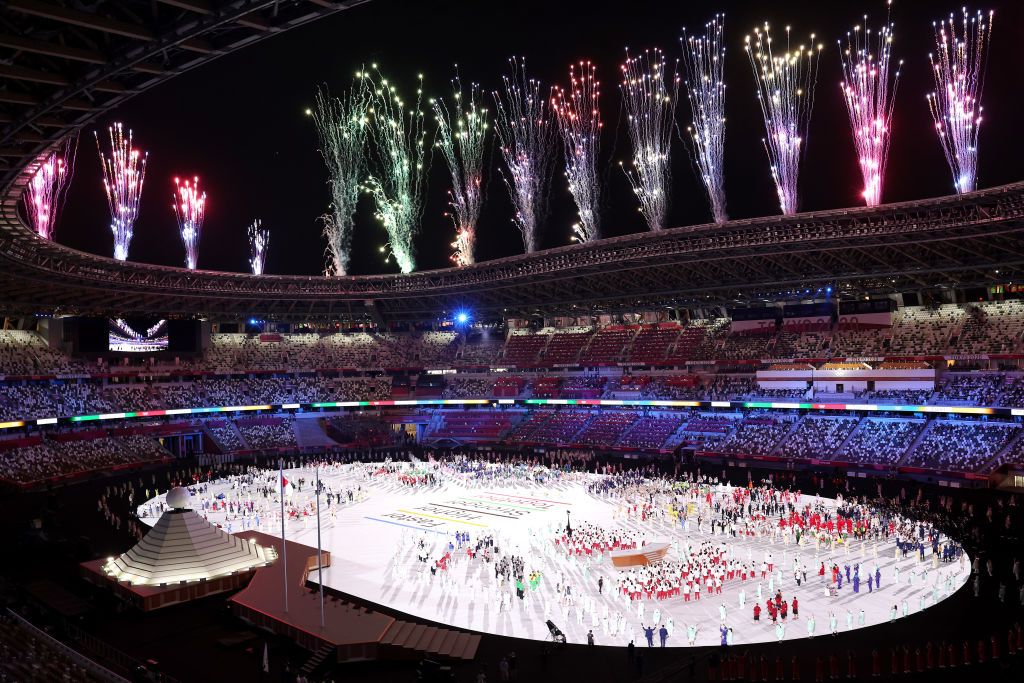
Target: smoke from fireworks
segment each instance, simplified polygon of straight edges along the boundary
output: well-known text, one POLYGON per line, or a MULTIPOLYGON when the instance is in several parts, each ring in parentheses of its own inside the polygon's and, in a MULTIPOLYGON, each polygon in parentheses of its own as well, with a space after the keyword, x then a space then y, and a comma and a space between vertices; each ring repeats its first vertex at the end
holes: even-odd
POLYGON ((257 218, 248 228, 248 233, 250 248, 250 264, 253 275, 263 275, 265 262, 270 236, 269 230, 261 228, 261 220, 257 218))
POLYGON ((965 6, 963 12, 961 32, 958 36, 953 14, 948 19, 934 24, 937 53, 929 54, 936 90, 927 96, 930 111, 958 193, 974 191, 976 184, 978 135, 982 119, 982 107, 980 103, 983 87, 986 58, 990 43, 994 13, 990 11, 986 17, 981 11, 970 17, 965 6))
POLYGON ((675 111, 678 99, 679 76, 676 69, 668 73, 669 66, 661 50, 657 48, 645 51, 642 56, 630 57, 627 49, 625 62, 622 66, 623 81, 620 87, 624 105, 628 115, 628 128, 634 151, 632 170, 622 167, 640 203, 640 210, 652 232, 664 228, 670 197, 671 178, 670 155, 672 134, 675 123, 675 111))
POLYGON ((500 149, 508 171, 502 169, 502 175, 515 209, 514 223, 519 230, 527 253, 535 252, 539 242, 541 226, 547 214, 548 197, 555 158, 555 138, 557 130, 545 97, 540 94, 540 81, 526 78, 525 59, 511 58, 512 76, 503 76, 503 94, 496 91, 492 93, 496 103, 495 125, 500 142, 500 149))
POLYGON ((766 22, 763 29, 755 29, 753 38, 746 36, 745 46, 753 71, 757 88, 757 95, 764 119, 767 135, 764 140, 783 215, 790 215, 796 213, 798 202, 798 185, 799 169, 812 110, 814 90, 817 80, 818 59, 822 46, 813 44, 814 34, 810 35, 810 47, 801 44, 793 50, 790 40, 790 27, 786 26, 786 52, 777 56, 773 53, 769 27, 766 22))
POLYGON ((126 137, 122 123, 118 122, 109 127, 111 150, 109 157, 105 155, 99 145, 98 134, 95 134, 104 177, 104 187, 111 215, 111 229, 114 239, 114 258, 118 260, 126 260, 139 208, 139 203, 144 182, 148 153, 142 153, 132 147, 132 132, 129 128, 126 137))
POLYGON ((315 109, 307 110, 314 120, 321 143, 321 153, 328 169, 332 200, 331 213, 323 215, 323 234, 327 241, 327 251, 330 261, 327 273, 340 276, 347 275, 355 216, 366 159, 366 152, 368 93, 361 79, 341 97, 331 97, 326 90, 318 90, 315 109))
POLYGON ((174 178, 175 190, 173 207, 178 224, 180 234, 186 253, 185 263, 188 269, 196 269, 198 260, 198 246, 204 221, 207 196, 205 192, 199 193, 199 179, 196 175, 191 183, 186 179, 183 183, 178 178, 174 178))
POLYGON ((428 148, 421 105, 423 76, 419 75, 415 102, 411 107, 399 96, 396 88, 374 68, 374 72, 362 71, 360 77, 365 81, 369 95, 368 123, 369 135, 373 142, 370 148, 375 165, 365 187, 374 200, 376 207, 376 215, 388 234, 389 242, 382 250, 393 255, 403 274, 411 272, 415 269, 413 241, 420 229, 423 210, 428 148))
POLYGON ((599 210, 601 185, 598 173, 598 159, 600 148, 600 134, 602 126, 599 107, 600 83, 595 79, 596 68, 590 61, 580 61, 578 77, 575 65, 570 66, 570 85, 568 93, 560 87, 552 87, 552 107, 557 119, 559 132, 562 137, 566 160, 565 173, 570 191, 578 208, 579 221, 572 226, 574 241, 589 242, 600 237, 599 210))
POLYGON ((855 146, 864 184, 862 195, 867 206, 879 205, 891 137, 891 122, 901 61, 896 63, 896 69, 892 71, 893 24, 889 21, 878 31, 873 31, 866 26, 867 18, 865 14, 865 26, 855 26, 853 31, 847 33, 847 44, 845 50, 839 40, 844 78, 840 85, 849 116, 855 146))
POLYGON ((714 221, 721 224, 727 220, 724 180, 725 91, 724 68, 726 49, 723 45, 724 23, 724 14, 718 14, 706 24, 703 36, 688 36, 684 27, 680 41, 683 48, 683 62, 687 80, 685 86, 692 112, 692 124, 687 130, 692 143, 691 156, 708 197, 714 221))
POLYGON ((77 149, 77 135, 63 140, 58 149, 52 152, 42 159, 37 170, 26 187, 23 197, 27 217, 36 233, 44 239, 52 239, 57 216, 62 207, 68 185, 73 174, 75 154, 77 149))
POLYGON ((469 91, 468 101, 464 98, 461 83, 457 76, 453 82, 453 113, 449 111, 442 99, 431 100, 431 104, 439 127, 436 145, 440 149, 450 171, 453 187, 449 193, 451 210, 450 214, 455 225, 456 237, 452 245, 454 252, 451 258, 459 266, 475 264, 475 246, 477 225, 483 203, 482 188, 485 164, 484 156, 488 121, 488 110, 483 106, 479 85, 472 84, 469 91))

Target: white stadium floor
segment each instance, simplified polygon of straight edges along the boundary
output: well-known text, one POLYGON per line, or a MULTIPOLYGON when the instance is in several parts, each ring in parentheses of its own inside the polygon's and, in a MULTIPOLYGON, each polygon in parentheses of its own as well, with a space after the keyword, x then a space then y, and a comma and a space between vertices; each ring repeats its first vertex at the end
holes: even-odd
MULTIPOLYGON (((606 555, 601 562, 571 559, 555 548, 553 540, 565 527, 567 510, 574 528, 586 523, 623 531, 648 542, 666 541, 674 544, 667 559, 677 559, 679 548, 707 541, 726 544, 733 557, 757 565, 770 553, 778 570, 772 584, 788 602, 799 599, 799 617, 786 619, 784 639, 808 638, 808 619, 815 618, 814 636, 829 634, 831 613, 835 615, 838 632, 847 630, 848 610, 853 629, 889 622, 891 607, 913 614, 958 590, 969 579, 969 560, 934 566, 930 552, 923 563, 915 557, 897 560, 893 543, 853 542, 851 549, 828 550, 755 538, 713 535, 665 522, 647 522, 620 517, 618 503, 586 492, 587 475, 552 484, 520 483, 476 488, 459 478, 443 477, 440 485, 410 488, 392 476, 367 478, 365 465, 328 466, 320 474, 328 490, 339 492, 362 487, 354 502, 330 505, 321 498, 323 547, 331 552, 332 564, 324 573, 325 586, 408 614, 465 629, 529 639, 548 640, 547 618, 557 624, 569 642, 584 643, 591 628, 598 645, 627 645, 631 633, 637 645, 645 644, 641 623, 650 625, 659 609, 657 627, 672 621, 668 646, 687 646, 687 626, 697 625, 696 645, 716 645, 720 643, 721 605, 726 605, 725 624, 733 629, 733 645, 777 640, 779 634, 764 611, 758 624, 752 616, 759 580, 727 580, 721 594, 684 602, 683 597, 643 601, 642 623, 638 604, 615 593, 617 571, 606 555), (540 586, 522 601, 512 594, 509 606, 502 610, 492 564, 460 554, 447 571, 431 576, 428 566, 440 557, 456 531, 468 532, 472 542, 491 534, 500 550, 525 558, 526 572, 541 570, 540 586), (839 594, 831 597, 817 572, 821 563, 862 566, 861 576, 880 568, 883 586, 869 593, 863 581, 856 595, 845 578, 839 594), (798 588, 791 573, 795 555, 808 570, 808 581, 798 588), (555 587, 566 582, 572 587, 573 606, 560 601, 555 587), (418 561, 420 539, 431 561, 418 561), (604 592, 598 594, 597 577, 604 577, 604 592), (739 608, 740 590, 745 593, 745 607, 739 608), (893 585, 897 566, 900 573, 900 585, 893 585)), ((280 535, 279 502, 230 481, 211 482, 205 494, 192 497, 195 510, 221 493, 227 501, 254 500, 259 514, 242 515, 206 510, 207 518, 234 533, 249 528, 280 535)), ((284 471, 290 488, 289 506, 312 511, 314 470, 306 468, 284 471), (293 486, 304 478, 301 491, 293 486)), ((316 516, 301 514, 287 522, 287 539, 316 547, 316 516)), ((138 511, 146 523, 154 524, 162 496, 142 504, 138 511)), ((770 593, 767 579, 761 581, 763 606, 770 593)))

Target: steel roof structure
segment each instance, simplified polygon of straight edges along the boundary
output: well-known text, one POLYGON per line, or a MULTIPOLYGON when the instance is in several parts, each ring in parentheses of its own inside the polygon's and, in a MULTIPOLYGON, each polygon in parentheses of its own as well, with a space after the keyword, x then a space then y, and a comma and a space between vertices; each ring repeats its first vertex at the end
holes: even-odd
POLYGON ((0 205, 0 307, 23 312, 106 313, 182 316, 249 317, 299 321, 319 318, 405 320, 425 319, 468 306, 479 316, 528 316, 535 313, 566 314, 719 304, 756 299, 771 291, 829 285, 846 294, 860 296, 945 286, 964 287, 1024 280, 1024 182, 963 195, 878 207, 736 221, 618 237, 455 268, 398 275, 343 277, 261 275, 199 271, 126 262, 79 252, 36 237, 18 218, 18 184, 8 188, 0 205))
POLYGON ((1024 281, 1024 182, 971 193, 898 204, 742 220, 624 236, 454 268, 395 275, 344 277, 261 275, 190 270, 119 261, 74 250, 37 237, 20 218, 19 200, 39 155, 66 135, 130 96, 219 56, 284 30, 367 1, 334 2, 327 0, 257 1, 171 0, 94 3, 95 10, 40 0, 11 0, 0 4, 0 48, 13 53, 0 68, 0 175, 0 310, 8 314, 65 314, 257 317, 286 321, 331 320, 426 320, 460 308, 471 308, 478 318, 565 315, 743 303, 773 296, 775 292, 831 286, 844 296, 862 296, 939 287, 965 287, 1024 281))
POLYGON ((130 0, 79 2, 43 0, 6 0, 0 3, 0 173, 5 185, 54 141, 76 130, 127 99, 184 72, 232 52, 301 25, 364 3, 369 0, 130 0))

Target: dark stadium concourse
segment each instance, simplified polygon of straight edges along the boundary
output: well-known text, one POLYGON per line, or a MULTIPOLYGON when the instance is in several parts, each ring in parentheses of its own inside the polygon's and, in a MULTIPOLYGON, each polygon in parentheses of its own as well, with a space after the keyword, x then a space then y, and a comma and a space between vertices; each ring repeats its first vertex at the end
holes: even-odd
POLYGON ((1024 182, 1016 101, 1022 6, 838 5, 786 0, 671 6, 659 0, 474 3, 467 0, 6 0, 0 11, 0 528, 9 540, 0 569, 0 681, 150 681, 413 682, 781 680, 1019 680, 1024 669, 1024 182))

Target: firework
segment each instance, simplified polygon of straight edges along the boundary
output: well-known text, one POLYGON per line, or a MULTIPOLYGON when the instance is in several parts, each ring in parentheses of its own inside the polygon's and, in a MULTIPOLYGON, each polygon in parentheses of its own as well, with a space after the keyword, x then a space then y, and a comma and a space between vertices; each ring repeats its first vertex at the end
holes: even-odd
POLYGON ((139 208, 139 203, 144 182, 148 153, 142 153, 132 147, 132 132, 129 128, 126 137, 122 123, 118 122, 109 127, 111 150, 109 158, 104 154, 99 146, 98 134, 95 134, 104 177, 103 183, 111 215, 111 229, 114 239, 114 258, 118 260, 126 260, 139 208))
POLYGON ((400 97, 395 86, 380 74, 374 65, 373 72, 363 71, 360 75, 366 85, 369 99, 368 120, 369 136, 374 144, 370 145, 374 167, 364 189, 372 196, 376 206, 376 216, 387 232, 390 241, 382 249, 386 254, 389 250, 403 273, 408 273, 415 269, 413 241, 419 231, 423 210, 428 150, 423 113, 421 108, 423 76, 419 75, 415 102, 411 107, 400 97))
POLYGON ((790 27, 786 26, 786 51, 779 56, 773 53, 768 23, 761 29, 755 29, 753 37, 746 36, 745 46, 755 77, 758 101, 762 111, 767 134, 763 141, 771 163, 771 170, 783 214, 790 215, 797 211, 799 166, 806 144, 806 136, 813 106, 814 90, 817 80, 818 59, 822 46, 812 44, 816 36, 810 35, 811 45, 792 48, 790 38, 790 27))
POLYGON ((707 23, 703 36, 688 36, 684 28, 680 41, 683 48, 683 62, 687 80, 685 86, 693 116, 692 124, 687 129, 692 144, 691 157, 707 194, 715 223, 724 223, 727 219, 724 185, 725 85, 724 78, 725 48, 723 44, 724 24, 724 14, 719 14, 707 23))
POLYGON ((598 173, 598 160, 600 148, 600 134, 602 126, 599 107, 600 83, 595 79, 596 68, 590 61, 580 61, 578 77, 575 66, 570 66, 570 87, 568 92, 557 86, 552 89, 552 106, 563 142, 566 160, 566 174, 569 188, 578 208, 579 222, 572 226, 574 241, 589 242, 600 237, 599 210, 601 185, 598 173))
POLYGON ((495 90, 492 94, 496 103, 495 125, 500 142, 500 148, 507 170, 502 169, 502 175, 515 209, 513 221, 521 234, 526 252, 533 253, 539 244, 541 226, 547 213, 550 184, 555 158, 556 125, 551 118, 551 111, 540 91, 540 81, 526 78, 525 59, 511 58, 512 76, 503 76, 503 95, 495 90))
POLYGON ((849 116, 855 146, 864 184, 862 195, 867 206, 879 205, 891 136, 891 121, 901 61, 892 69, 893 24, 889 21, 877 32, 867 27, 867 15, 864 16, 865 26, 855 26, 853 31, 847 33, 846 47, 839 41, 844 79, 840 85, 849 116))
POLYGON ((669 66, 661 50, 656 48, 645 52, 642 56, 630 57, 627 49, 625 62, 621 67, 623 80, 620 86, 624 105, 628 115, 628 129, 633 146, 634 157, 631 169, 623 169, 640 203, 640 210, 652 232, 664 228, 669 203, 671 182, 670 151, 678 94, 679 78, 676 68, 669 74, 669 66))
POLYGON ((175 189, 172 206, 179 226, 179 232, 186 251, 186 268, 191 269, 196 269, 198 258, 198 246, 204 221, 207 196, 205 192, 199 193, 199 179, 196 175, 191 183, 187 179, 182 183, 178 177, 174 178, 175 189))
POLYGON ((74 161, 77 145, 77 137, 69 137, 60 144, 59 148, 43 158, 28 184, 23 195, 27 217, 36 233, 44 239, 53 239, 56 218, 63 204, 67 187, 73 173, 74 161))
POLYGON ((978 135, 982 119, 982 107, 980 103, 983 87, 986 58, 990 42, 994 14, 990 11, 987 16, 980 11, 972 17, 963 7, 962 28, 958 36, 953 14, 948 19, 934 24, 937 53, 929 54, 936 90, 927 96, 930 111, 958 193, 974 191, 976 184, 978 135))
POLYGON ((453 106, 456 110, 451 114, 442 99, 432 100, 431 104, 438 124, 438 139, 436 144, 445 159, 451 175, 453 188, 449 193, 450 216, 455 224, 456 239, 451 245, 454 250, 452 261, 460 266, 473 264, 477 224, 483 203, 482 188, 485 164, 484 156, 488 121, 488 110, 482 105, 480 88, 475 83, 470 86, 468 101, 464 98, 460 80, 457 75, 453 82, 453 106))
POLYGON ((264 272, 264 268, 270 235, 269 230, 261 228, 261 220, 257 219, 248 227, 248 232, 250 248, 250 264, 253 275, 262 275, 264 272))
POLYGON ((330 263, 327 272, 340 276, 347 275, 355 216, 366 159, 366 150, 368 94, 361 77, 342 97, 332 97, 324 90, 318 90, 315 108, 307 111, 313 117, 321 143, 321 153, 328 169, 332 200, 331 213, 322 216, 323 234, 327 241, 327 252, 330 263))

